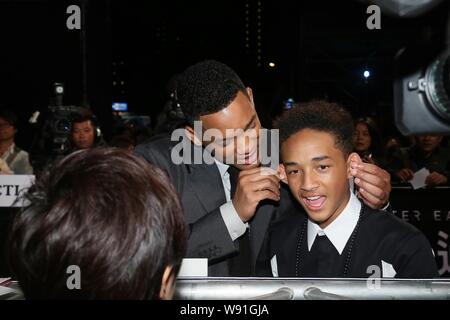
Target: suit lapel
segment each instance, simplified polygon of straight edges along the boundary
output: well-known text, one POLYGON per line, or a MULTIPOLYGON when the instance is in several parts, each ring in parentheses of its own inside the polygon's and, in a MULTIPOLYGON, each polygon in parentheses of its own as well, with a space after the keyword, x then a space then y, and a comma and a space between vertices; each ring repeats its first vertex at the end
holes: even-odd
POLYGON ((258 206, 255 215, 253 219, 250 223, 251 229, 251 243, 250 241, 251 249, 253 254, 252 259, 252 265, 254 266, 268 228, 273 215, 275 209, 276 211, 275 202, 268 200, 263 200, 258 206))
POLYGON ((220 176, 219 171, 215 163, 211 164, 212 165, 204 164, 190 165, 191 169, 191 173, 189 175, 189 181, 188 183, 189 187, 194 193, 202 205, 206 212, 210 212, 226 202, 226 198, 221 177, 220 176))

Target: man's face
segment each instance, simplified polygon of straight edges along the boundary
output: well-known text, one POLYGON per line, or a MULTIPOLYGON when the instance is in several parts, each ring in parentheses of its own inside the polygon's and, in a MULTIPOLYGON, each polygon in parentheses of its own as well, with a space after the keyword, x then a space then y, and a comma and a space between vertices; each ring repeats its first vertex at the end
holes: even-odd
POLYGON ((92 147, 94 143, 94 128, 90 120, 86 120, 86 121, 75 123, 73 124, 72 133, 72 140, 75 145, 78 149, 87 149, 92 147))
POLYGON ((211 131, 213 138, 208 141, 203 141, 203 145, 214 151, 215 156, 218 160, 236 167, 241 170, 246 170, 259 166, 260 161, 258 155, 259 151, 258 147, 259 133, 261 126, 259 119, 256 113, 252 99, 251 90, 248 90, 250 98, 241 92, 238 93, 236 97, 228 107, 220 111, 212 114, 199 117, 202 122, 203 132, 209 129, 216 129, 211 131))
POLYGON ((359 152, 363 152, 368 151, 371 145, 371 138, 370 133, 366 124, 362 123, 358 123, 355 128, 354 134, 353 137, 353 141, 354 149, 359 152))
POLYGON ((433 135, 425 135, 423 136, 418 136, 417 139, 417 143, 419 147, 422 151, 426 153, 430 153, 434 151, 440 144, 442 140, 443 136, 433 135))
POLYGON ((2 118, 0 118, 0 141, 5 141, 9 140, 14 139, 14 137, 17 129, 4 119, 2 118))
POLYGON ((350 195, 348 180, 349 174, 349 162, 344 159, 343 153, 335 144, 335 138, 331 134, 323 132, 307 129, 305 129, 292 136, 282 144, 281 150, 283 162, 281 169, 283 174, 283 169, 287 177, 290 190, 299 203, 304 207, 310 219, 316 223, 322 228, 324 228, 334 221, 347 205, 350 195))

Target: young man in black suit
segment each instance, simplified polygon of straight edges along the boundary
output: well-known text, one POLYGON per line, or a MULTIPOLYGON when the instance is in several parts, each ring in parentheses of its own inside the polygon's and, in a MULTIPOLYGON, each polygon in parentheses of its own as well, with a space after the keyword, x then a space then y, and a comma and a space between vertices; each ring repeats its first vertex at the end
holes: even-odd
MULTIPOLYGON (((255 274, 256 259, 261 247, 269 224, 275 213, 284 211, 283 207, 291 204, 287 190, 280 186, 278 172, 269 168, 261 168, 259 138, 261 126, 254 104, 252 90, 245 87, 238 75, 226 65, 216 61, 203 61, 188 68, 180 75, 175 96, 187 120, 182 137, 186 147, 180 151, 180 140, 172 141, 171 136, 158 136, 136 148, 136 152, 152 163, 164 169, 170 177, 180 196, 189 230, 187 257, 209 258, 209 276, 250 276, 255 274), (195 122, 201 120, 201 130, 195 130, 195 122), (196 157, 199 152, 203 156, 198 163, 196 157), (212 133, 207 139, 202 139, 207 132, 212 133), (174 158, 182 153, 183 161, 174 158)), ((357 174, 361 179, 361 183, 368 191, 366 200, 371 206, 380 207, 388 201, 390 189, 390 175, 379 167, 367 165, 358 170, 357 174)))
MULTIPOLYGON (((352 152, 353 121, 350 115, 336 104, 320 101, 303 104, 281 116, 277 124, 280 132, 282 164, 280 166, 280 175, 283 182, 288 184, 291 192, 307 213, 306 217, 298 208, 271 225, 265 248, 261 253, 261 268, 257 271, 262 275, 270 275, 284 277, 353 277, 362 278, 371 276, 409 278, 432 278, 438 276, 437 270, 431 247, 423 234, 414 227, 391 214, 372 209, 361 203, 350 189, 349 179, 353 179, 351 161, 360 161, 358 154, 352 152)), ((362 194, 368 192, 361 187, 358 192, 362 194)))

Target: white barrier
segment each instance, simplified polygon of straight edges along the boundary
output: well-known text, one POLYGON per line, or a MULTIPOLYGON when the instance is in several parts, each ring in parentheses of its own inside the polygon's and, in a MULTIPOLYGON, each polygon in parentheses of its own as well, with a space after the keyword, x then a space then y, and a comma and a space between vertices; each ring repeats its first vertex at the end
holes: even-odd
POLYGON ((175 298, 183 300, 245 300, 249 299, 274 300, 284 299, 289 300, 345 300, 349 299, 368 300, 450 300, 450 279, 417 280, 403 279, 329 279, 257 278, 218 278, 188 279, 178 278, 177 287, 175 298))

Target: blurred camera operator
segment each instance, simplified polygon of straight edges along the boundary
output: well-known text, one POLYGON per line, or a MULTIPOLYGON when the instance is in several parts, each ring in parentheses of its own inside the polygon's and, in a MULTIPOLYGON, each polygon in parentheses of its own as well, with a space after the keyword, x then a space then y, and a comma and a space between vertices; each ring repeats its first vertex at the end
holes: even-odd
POLYGON ((84 109, 82 112, 74 114, 71 119, 71 130, 69 138, 72 145, 72 151, 83 149, 89 149, 95 147, 101 146, 105 146, 106 144, 102 138, 96 122, 96 118, 90 110, 84 109))

